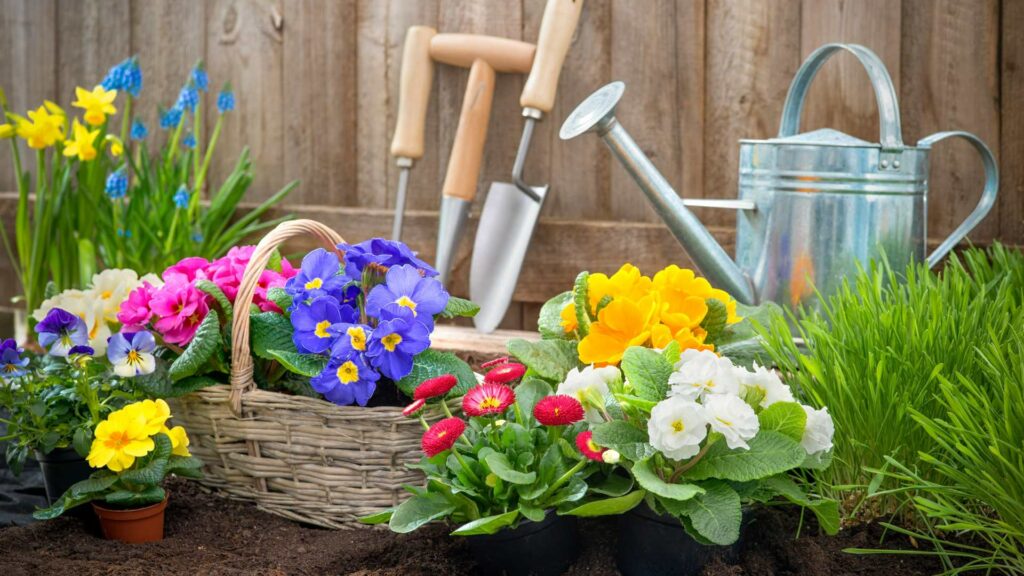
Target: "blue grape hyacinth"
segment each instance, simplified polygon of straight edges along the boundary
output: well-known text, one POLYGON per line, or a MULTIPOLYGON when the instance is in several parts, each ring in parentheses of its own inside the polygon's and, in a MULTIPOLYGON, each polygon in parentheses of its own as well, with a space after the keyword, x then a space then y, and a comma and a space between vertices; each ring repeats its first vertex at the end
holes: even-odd
POLYGON ((188 82, 180 91, 175 107, 182 110, 192 112, 195 108, 199 101, 199 97, 198 92, 192 82, 188 82))
POLYGON ((136 118, 132 122, 130 130, 130 138, 137 141, 144 140, 148 135, 148 130, 145 124, 140 119, 136 118))
POLYGON ((189 132, 182 141, 182 145, 186 148, 191 150, 195 148, 196 144, 196 140, 195 135, 191 132, 189 132))
POLYGON ((183 209, 187 208, 189 204, 190 194, 188 190, 185 185, 181 185, 173 196, 173 200, 175 204, 178 208, 183 209))
POLYGON ((234 92, 231 90, 230 85, 226 85, 219 94, 217 100, 217 105, 218 111, 222 114, 234 110, 236 104, 234 92))
POLYGON ((105 188, 105 192, 111 200, 117 200, 126 196, 128 187, 128 177, 125 167, 122 167, 110 174, 107 178, 105 188))
POLYGON ((182 109, 175 107, 169 109, 160 111, 160 127, 165 130, 167 129, 176 128, 180 122, 182 117, 182 109))

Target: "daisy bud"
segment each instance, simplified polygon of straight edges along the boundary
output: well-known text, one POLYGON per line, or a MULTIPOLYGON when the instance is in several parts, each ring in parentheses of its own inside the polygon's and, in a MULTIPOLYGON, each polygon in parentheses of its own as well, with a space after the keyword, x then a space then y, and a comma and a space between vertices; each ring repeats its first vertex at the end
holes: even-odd
POLYGON ((425 405, 426 401, 423 399, 418 399, 411 404, 404 408, 402 412, 403 416, 409 417, 419 412, 425 405))
POLYGON ((498 477, 493 473, 489 473, 485 479, 485 483, 488 487, 493 488, 497 485, 498 481, 498 477))
POLYGON ((620 459, 620 453, 615 450, 609 449, 602 452, 602 459, 605 463, 610 464, 617 464, 620 459))
POLYGON ((503 419, 499 419, 494 421, 493 425, 496 429, 497 428, 504 426, 507 422, 507 421, 503 419))
POLYGON ((481 364, 481 368, 488 368, 502 364, 510 362, 510 357, 506 356, 505 357, 501 357, 481 364))
POLYGON ((506 362, 488 371, 484 378, 485 383, 500 384, 507 384, 520 379, 526 373, 526 367, 522 364, 511 362, 506 362))

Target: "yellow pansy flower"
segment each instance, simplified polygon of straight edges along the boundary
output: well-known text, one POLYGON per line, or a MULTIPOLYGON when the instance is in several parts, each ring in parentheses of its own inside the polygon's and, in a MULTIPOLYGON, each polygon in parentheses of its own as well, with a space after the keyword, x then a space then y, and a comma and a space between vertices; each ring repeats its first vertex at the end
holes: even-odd
POLYGON ((580 361, 584 364, 606 365, 619 363, 626 349, 632 346, 644 345, 651 337, 651 332, 658 307, 657 295, 652 294, 637 300, 633 300, 622 297, 616 298, 599 312, 597 320, 591 325, 589 334, 580 341, 578 348, 580 361))
POLYGON ((102 86, 98 85, 91 91, 85 89, 81 87, 76 87, 76 96, 78 99, 71 104, 85 110, 84 118, 87 123, 93 126, 99 126, 104 123, 108 115, 116 114, 117 111, 113 103, 117 95, 117 90, 106 91, 102 86))
POLYGON ((81 125, 76 118, 73 125, 73 138, 67 142, 63 152, 64 156, 71 157, 77 157, 82 161, 90 161, 96 158, 97 152, 94 142, 99 133, 99 130, 90 131, 88 127, 81 125))
POLYGON ((176 426, 169 429, 165 426, 160 431, 169 437, 172 443, 172 455, 187 457, 191 456, 188 448, 190 441, 183 426, 176 426))
POLYGON ((14 115, 10 115, 17 121, 17 134, 25 140, 32 149, 43 149, 53 145, 57 142, 64 139, 65 120, 63 116, 53 114, 43 105, 32 111, 27 112, 29 119, 14 115))
POLYGON ((639 269, 631 264, 626 263, 610 277, 601 273, 589 274, 587 286, 589 303, 592 313, 601 301, 606 295, 615 298, 623 297, 632 300, 638 300, 651 292, 652 286, 651 279, 642 275, 639 269))
POLYGON ((5 123, 0 125, 0 139, 8 139, 14 137, 16 134, 16 130, 13 124, 5 123))
POLYGON ((140 411, 127 411, 123 409, 111 414, 96 427, 93 440, 87 460, 91 467, 98 468, 108 467, 112 472, 120 472, 132 466, 136 458, 144 456, 154 449, 155 443, 146 431, 147 425, 145 417, 140 411))

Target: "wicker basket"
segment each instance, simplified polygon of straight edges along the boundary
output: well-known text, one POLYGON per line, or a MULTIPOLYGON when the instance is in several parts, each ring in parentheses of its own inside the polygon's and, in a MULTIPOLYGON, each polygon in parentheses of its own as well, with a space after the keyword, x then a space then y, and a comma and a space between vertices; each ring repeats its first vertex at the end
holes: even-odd
MULTIPOLYGON (((401 502, 407 494, 400 486, 420 483, 423 476, 405 466, 419 460, 422 429, 419 420, 404 418, 399 407, 341 407, 323 400, 256 389, 252 378, 253 362, 250 354, 248 314, 235 314, 233 321, 233 340, 230 385, 218 385, 178 398, 172 405, 175 423, 184 425, 190 434, 192 452, 204 461, 204 484, 233 498, 256 502, 261 509, 295 520, 331 528, 358 527, 357 518, 401 502)), ((276 248, 290 239, 310 235, 331 251, 343 239, 328 227, 309 219, 283 222, 259 242, 246 269, 235 302, 235 310, 249 310, 258 279, 276 248)))

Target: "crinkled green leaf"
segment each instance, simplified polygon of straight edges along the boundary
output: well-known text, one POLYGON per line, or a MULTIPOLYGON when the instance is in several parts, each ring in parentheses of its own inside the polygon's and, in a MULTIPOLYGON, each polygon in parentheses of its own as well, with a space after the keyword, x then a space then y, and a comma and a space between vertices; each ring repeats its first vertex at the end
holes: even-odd
POLYGON ((806 424, 806 412, 797 402, 776 402, 758 414, 761 430, 772 430, 782 433, 800 443, 806 424))
POLYGON ((106 503, 117 506, 134 507, 158 503, 163 501, 166 495, 165 490, 160 486, 149 486, 140 491, 122 490, 114 491, 106 494, 104 500, 106 503))
POLYGON ((684 501, 704 492, 703 488, 695 484, 687 483, 669 483, 659 477, 653 468, 650 458, 635 463, 632 469, 632 473, 640 487, 655 495, 678 501, 684 501))
POLYGON ((588 272, 584 271, 579 273, 574 283, 572 295, 577 321, 577 333, 580 339, 585 338, 589 333, 591 321, 589 306, 588 284, 589 276, 588 272))
POLYGON ((267 298, 278 306, 282 311, 286 311, 291 307, 293 300, 291 296, 281 287, 270 287, 267 292, 267 298))
POLYGON ((449 398, 464 395, 473 386, 477 384, 476 377, 468 364, 450 352, 428 349, 414 357, 413 367, 410 373, 396 383, 402 392, 411 397, 416 387, 425 380, 446 374, 453 374, 459 382, 448 394, 449 398))
POLYGON ((657 402, 665 399, 669 388, 668 380, 673 370, 673 364, 661 354, 653 349, 638 346, 628 348, 624 353, 621 365, 622 371, 626 379, 634 388, 638 397, 647 400, 657 402))
POLYGON ((192 340, 181 354, 172 364, 169 370, 170 377, 176 381, 196 374, 213 356, 216 349, 220 343, 220 331, 219 316, 215 310, 210 310, 200 324, 192 340))
POLYGON ((282 315, 274 312, 262 312, 250 315, 250 340, 252 353, 261 358, 273 360, 277 358, 272 357, 269 351, 292 351, 297 352, 292 338, 293 328, 290 321, 282 315))
POLYGON ((724 482, 718 481, 711 481, 701 484, 705 492, 681 503, 681 507, 671 512, 683 512, 690 520, 694 529, 707 540, 717 545, 731 545, 738 539, 742 520, 741 500, 737 492, 724 482))
POLYGON ((601 447, 613 449, 619 452, 622 457, 628 460, 636 461, 645 460, 654 454, 654 448, 650 445, 647 431, 639 428, 627 422, 619 420, 614 420, 592 426, 593 435, 592 440, 601 447))
POLYGON ((728 314, 726 304, 716 298, 706 300, 708 310, 701 324, 701 328, 707 332, 706 341, 714 344, 722 334, 725 329, 727 324, 728 314))
POLYGON ((576 342, 564 340, 543 340, 533 342, 521 339, 511 339, 508 344, 508 351, 538 376, 550 382, 557 383, 563 382, 568 372, 579 366, 576 342))
POLYGON ((300 354, 294 351, 282 350, 267 350, 267 357, 277 361, 288 370, 294 373, 309 377, 313 377, 320 374, 325 369, 329 359, 325 356, 309 354, 300 354))
POLYGON ((568 291, 562 293, 547 301, 541 308, 538 319, 538 329, 543 339, 565 339, 568 335, 562 325, 561 314, 562 310, 568 305, 572 304, 572 292, 568 291))
POLYGON ((725 442, 717 442, 709 449, 704 457, 686 473, 686 477, 691 480, 716 479, 729 480, 742 482, 764 478, 798 467, 805 459, 806 453, 800 444, 782 433, 770 430, 762 430, 748 442, 750 449, 729 449, 725 442))
POLYGON ((172 451, 172 444, 170 439, 166 434, 158 433, 153 437, 154 449, 143 459, 137 460, 136 466, 143 462, 145 463, 137 468, 133 468, 121 474, 120 478, 125 482, 145 486, 154 486, 160 484, 166 476, 168 460, 172 451))
POLYGON ((198 279, 195 283, 195 287, 213 298, 220 306, 225 318, 225 322, 230 323, 233 315, 233 306, 231 302, 219 287, 211 281, 206 279, 198 279))
POLYGON ((448 318, 465 317, 470 318, 475 316, 480 311, 480 306, 472 301, 454 296, 450 296, 445 308, 439 315, 444 318, 448 318))

